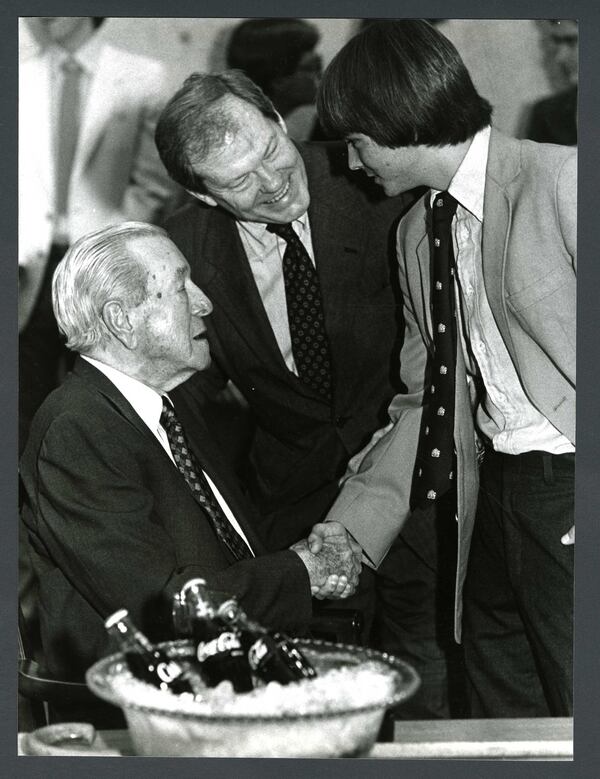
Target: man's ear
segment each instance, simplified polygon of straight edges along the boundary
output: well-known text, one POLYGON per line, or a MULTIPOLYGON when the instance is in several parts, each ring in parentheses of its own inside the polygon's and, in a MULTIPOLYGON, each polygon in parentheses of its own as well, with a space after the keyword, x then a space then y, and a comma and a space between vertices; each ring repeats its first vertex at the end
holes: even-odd
POLYGON ((127 348, 130 349, 134 348, 137 342, 135 330, 131 323, 128 315, 120 300, 110 300, 105 303, 102 310, 102 318, 109 332, 127 348))
POLYGON ((213 207, 218 205, 217 201, 208 194, 203 194, 195 192, 190 190, 186 190, 191 196, 195 198, 208 205, 213 207))

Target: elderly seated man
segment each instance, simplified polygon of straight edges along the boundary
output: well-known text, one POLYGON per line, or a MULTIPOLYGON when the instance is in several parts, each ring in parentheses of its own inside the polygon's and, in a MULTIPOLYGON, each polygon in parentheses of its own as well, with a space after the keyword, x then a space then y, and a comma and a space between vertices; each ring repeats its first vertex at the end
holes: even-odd
POLYGON ((52 290, 55 315, 69 347, 79 353, 72 372, 38 410, 20 466, 26 496, 22 516, 28 532, 32 561, 39 583, 41 637, 48 669, 60 678, 80 679, 88 666, 109 649, 103 620, 118 608, 126 606, 135 622, 153 641, 170 637, 172 595, 190 578, 202 576, 213 590, 237 597, 247 612, 260 621, 292 633, 305 632, 311 616, 311 598, 352 593, 360 571, 360 556, 345 539, 341 525, 316 525, 308 538, 285 550, 264 555, 246 505, 223 464, 216 444, 210 440, 196 407, 172 404, 168 392, 211 362, 203 318, 213 310, 210 301, 191 280, 187 261, 159 227, 130 222, 93 232, 74 243, 55 271, 52 290))

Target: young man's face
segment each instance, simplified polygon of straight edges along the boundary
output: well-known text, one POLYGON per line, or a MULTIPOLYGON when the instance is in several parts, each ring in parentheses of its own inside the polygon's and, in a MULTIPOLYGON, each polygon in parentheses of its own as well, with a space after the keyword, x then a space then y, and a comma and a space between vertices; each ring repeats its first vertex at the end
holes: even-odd
POLYGON ((205 183, 206 194, 192 194, 212 206, 220 205, 240 220, 253 222, 285 224, 297 219, 307 210, 310 201, 304 164, 296 148, 280 125, 264 116, 256 107, 237 97, 229 96, 222 98, 224 109, 236 117, 240 127, 237 131, 228 135, 220 148, 209 154, 207 158, 194 166, 195 172, 205 183))
POLYGON ((412 146, 392 148, 378 145, 372 138, 361 133, 351 133, 345 140, 347 145, 348 163, 351 170, 362 170, 378 184, 382 187, 386 195, 391 197, 418 186, 427 184, 427 164, 429 147, 423 146, 412 146))

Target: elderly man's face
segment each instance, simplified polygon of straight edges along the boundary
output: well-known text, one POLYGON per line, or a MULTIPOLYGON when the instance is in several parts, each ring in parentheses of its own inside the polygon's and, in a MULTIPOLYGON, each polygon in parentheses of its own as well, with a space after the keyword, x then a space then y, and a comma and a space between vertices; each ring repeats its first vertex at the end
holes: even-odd
POLYGON ((296 219, 306 211, 310 201, 304 164, 297 150, 280 125, 264 117, 257 108, 243 100, 233 96, 222 98, 224 109, 232 113, 239 122, 239 130, 227 136, 222 146, 209 154, 208 158, 193 167, 204 183, 208 193, 195 196, 212 206, 220 205, 241 221, 286 224, 296 219))
POLYGON ((131 253, 136 255, 147 271, 147 300, 128 313, 136 334, 136 354, 143 362, 144 381, 162 392, 178 385, 197 371, 207 368, 210 363, 210 355, 203 318, 212 312, 212 303, 191 280, 189 266, 182 254, 168 238, 161 236, 144 236, 131 240, 131 253))

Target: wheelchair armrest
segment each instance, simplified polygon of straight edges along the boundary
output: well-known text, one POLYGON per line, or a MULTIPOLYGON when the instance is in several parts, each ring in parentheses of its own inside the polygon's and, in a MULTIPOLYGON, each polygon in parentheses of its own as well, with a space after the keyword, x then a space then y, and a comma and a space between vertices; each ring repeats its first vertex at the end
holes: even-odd
POLYGON ((50 704, 65 704, 97 702, 97 699, 84 682, 76 682, 55 679, 40 667, 38 663, 29 659, 23 659, 18 661, 18 690, 23 697, 37 701, 45 701, 50 704))

